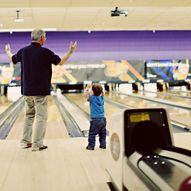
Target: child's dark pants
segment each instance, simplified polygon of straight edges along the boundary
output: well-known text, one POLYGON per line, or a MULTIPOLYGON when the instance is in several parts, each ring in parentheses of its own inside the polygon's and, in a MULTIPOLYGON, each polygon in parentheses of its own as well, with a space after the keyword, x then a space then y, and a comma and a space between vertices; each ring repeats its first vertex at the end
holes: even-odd
POLYGON ((89 142, 88 146, 92 148, 96 147, 95 146, 95 138, 98 133, 99 137, 99 141, 101 146, 106 146, 106 118, 93 118, 92 120, 91 118, 90 125, 89 136, 88 140, 89 142))

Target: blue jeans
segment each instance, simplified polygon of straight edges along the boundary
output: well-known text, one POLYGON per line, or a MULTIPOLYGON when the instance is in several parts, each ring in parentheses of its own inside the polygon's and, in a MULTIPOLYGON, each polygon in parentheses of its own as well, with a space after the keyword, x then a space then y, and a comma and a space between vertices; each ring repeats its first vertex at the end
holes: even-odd
POLYGON ((87 145, 93 148, 95 147, 95 138, 98 133, 99 137, 99 141, 101 146, 106 146, 106 118, 99 118, 95 119, 91 119, 90 124, 89 136, 88 140, 89 144, 87 145))

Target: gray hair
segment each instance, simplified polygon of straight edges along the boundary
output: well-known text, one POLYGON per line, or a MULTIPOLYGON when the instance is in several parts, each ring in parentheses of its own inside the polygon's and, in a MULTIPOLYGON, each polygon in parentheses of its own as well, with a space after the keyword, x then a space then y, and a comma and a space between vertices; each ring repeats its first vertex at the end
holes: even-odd
POLYGON ((34 41, 39 41, 41 38, 45 33, 46 32, 41 29, 34 29, 31 33, 31 40, 34 41))

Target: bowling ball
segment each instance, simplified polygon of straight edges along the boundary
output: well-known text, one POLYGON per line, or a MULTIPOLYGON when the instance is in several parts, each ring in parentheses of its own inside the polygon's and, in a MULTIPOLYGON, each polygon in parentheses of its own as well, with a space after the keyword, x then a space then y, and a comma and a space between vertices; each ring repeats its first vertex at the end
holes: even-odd
POLYGON ((191 191, 191 176, 189 177, 188 178, 184 180, 179 189, 179 191, 191 191))

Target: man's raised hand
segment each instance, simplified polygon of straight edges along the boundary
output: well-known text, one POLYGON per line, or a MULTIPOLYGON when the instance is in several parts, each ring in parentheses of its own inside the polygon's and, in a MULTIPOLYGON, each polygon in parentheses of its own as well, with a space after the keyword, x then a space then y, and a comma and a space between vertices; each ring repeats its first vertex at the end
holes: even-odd
POLYGON ((5 45, 5 50, 6 52, 11 51, 10 44, 6 44, 8 45, 5 45))
POLYGON ((74 44, 73 44, 71 40, 70 45, 70 50, 73 52, 76 48, 77 44, 76 40, 74 44))

